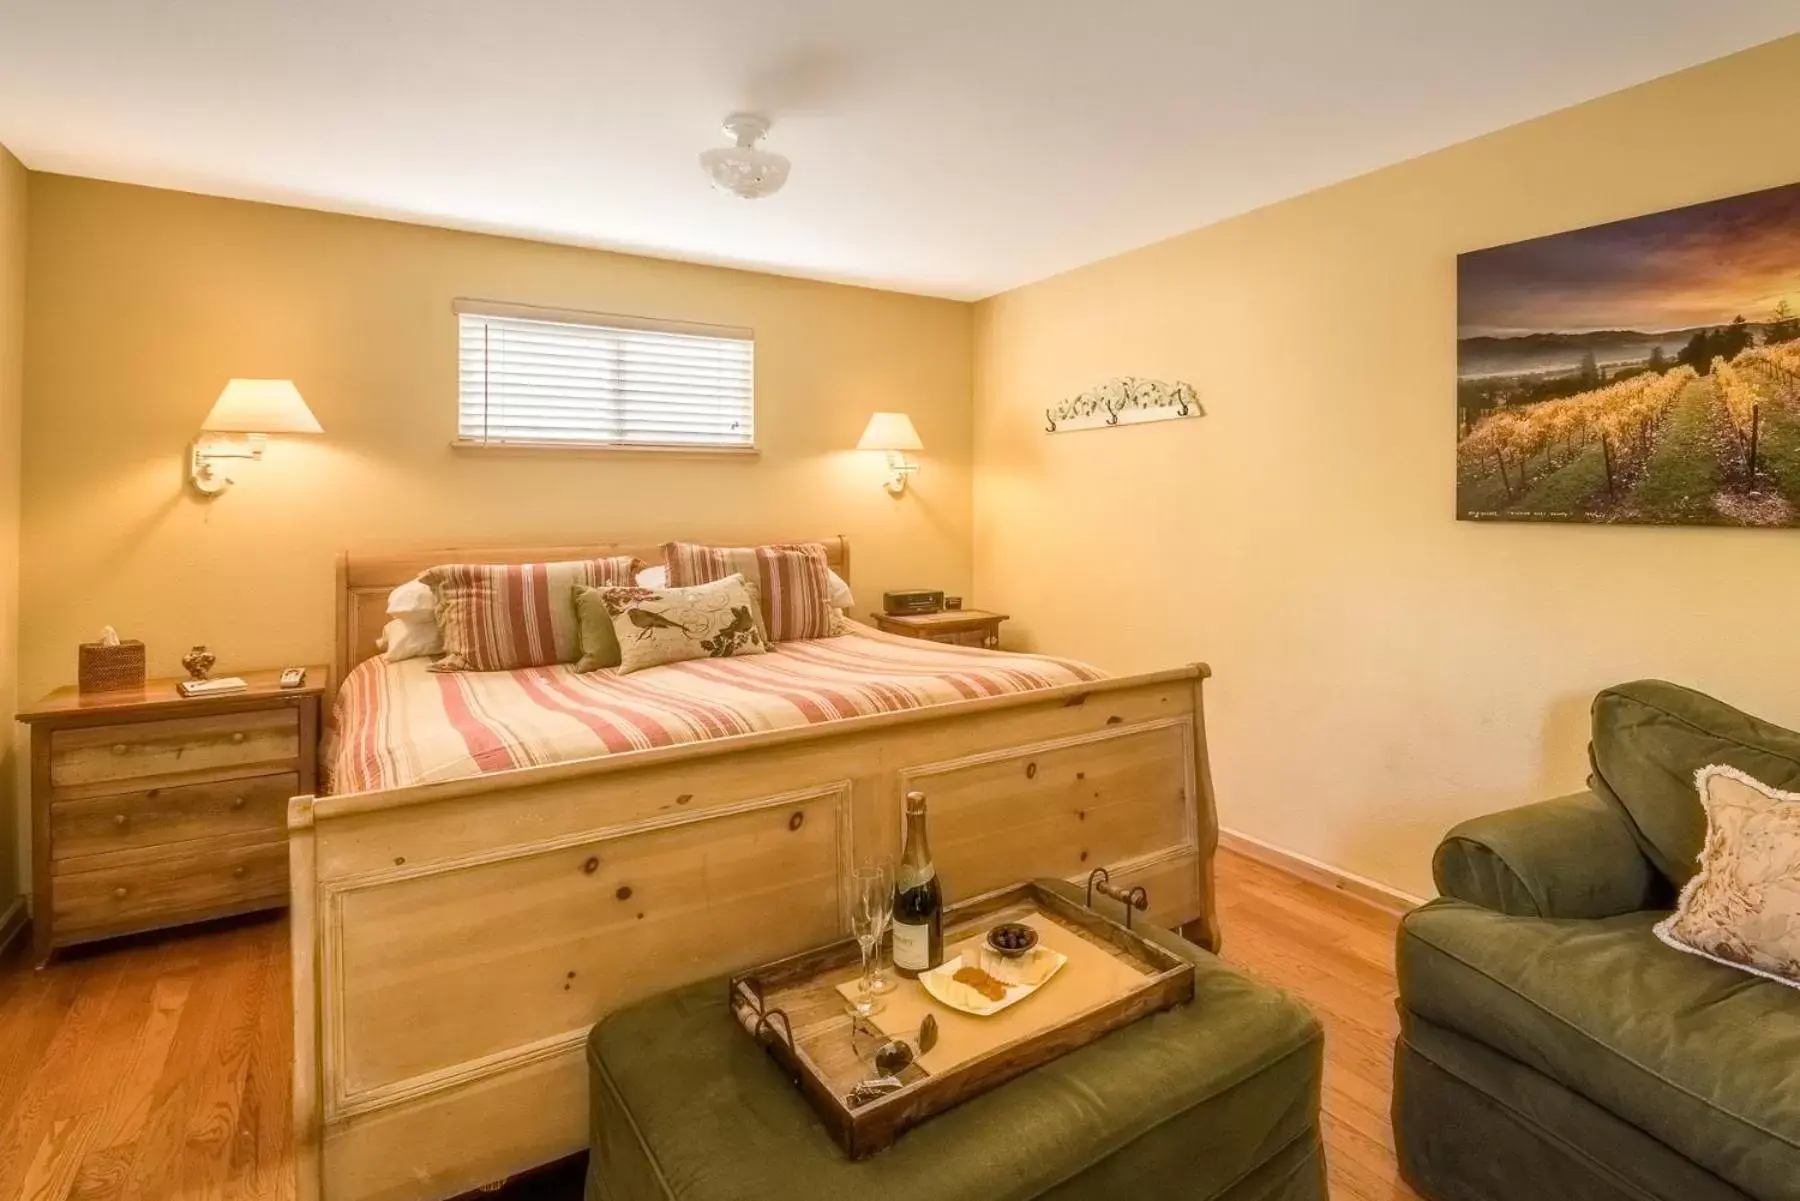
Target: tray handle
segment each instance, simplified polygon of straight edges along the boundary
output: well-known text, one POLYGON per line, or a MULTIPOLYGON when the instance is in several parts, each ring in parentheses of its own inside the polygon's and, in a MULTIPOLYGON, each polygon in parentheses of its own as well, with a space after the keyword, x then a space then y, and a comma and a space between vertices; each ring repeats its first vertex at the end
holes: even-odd
POLYGON ((1125 925, 1128 931, 1132 926, 1132 911, 1147 911, 1148 903, 1147 889, 1140 885, 1125 890, 1111 884, 1109 872, 1104 868, 1096 868, 1090 873, 1087 882, 1086 907, 1091 908, 1095 891, 1120 903, 1125 906, 1125 925))
MULTIPOLYGON (((749 977, 736 982, 740 990, 737 995, 747 995, 747 1004, 733 1007, 740 1024, 766 1050, 772 1050, 771 1044, 778 1042, 786 1049, 790 1058, 797 1062, 797 1053, 789 1017, 782 1008, 767 1006, 760 979, 749 977)), ((800 1082, 798 1072, 787 1063, 782 1063, 784 1069, 796 1085, 800 1082)), ((782 1062, 781 1056, 775 1055, 777 1062, 782 1062)))

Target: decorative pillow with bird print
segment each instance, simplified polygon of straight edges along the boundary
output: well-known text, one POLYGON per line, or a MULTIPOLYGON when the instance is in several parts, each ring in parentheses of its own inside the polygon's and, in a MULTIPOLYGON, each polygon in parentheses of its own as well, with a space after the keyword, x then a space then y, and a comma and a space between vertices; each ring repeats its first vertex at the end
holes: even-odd
POLYGON ((719 580, 694 586, 655 589, 617 586, 598 590, 611 620, 620 650, 619 673, 625 674, 654 666, 709 657, 723 657, 765 653, 767 645, 756 618, 756 603, 747 590, 742 577, 735 574, 719 580))

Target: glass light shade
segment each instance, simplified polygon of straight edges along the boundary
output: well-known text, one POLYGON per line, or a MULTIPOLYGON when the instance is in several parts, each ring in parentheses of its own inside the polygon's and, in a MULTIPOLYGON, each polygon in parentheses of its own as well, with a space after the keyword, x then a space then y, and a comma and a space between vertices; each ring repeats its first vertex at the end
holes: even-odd
POLYGON ((894 412, 875 412, 871 417, 857 445, 858 450, 909 451, 923 450, 923 444, 908 415, 894 412))
POLYGON ((773 194, 785 184, 790 170, 790 162, 784 156, 754 147, 734 147, 709 150, 700 155, 700 163, 716 187, 745 199, 757 199, 773 194))
POLYGON ((235 379, 230 379, 199 428, 204 432, 217 433, 288 434, 323 433, 322 428, 292 382, 284 379, 235 379))
POLYGON ((698 158, 715 187, 745 199, 757 199, 773 194, 785 184, 790 170, 789 160, 782 155, 760 148, 755 144, 769 131, 770 121, 757 114, 738 112, 729 115, 724 122, 724 131, 734 139, 735 146, 704 151, 698 158))

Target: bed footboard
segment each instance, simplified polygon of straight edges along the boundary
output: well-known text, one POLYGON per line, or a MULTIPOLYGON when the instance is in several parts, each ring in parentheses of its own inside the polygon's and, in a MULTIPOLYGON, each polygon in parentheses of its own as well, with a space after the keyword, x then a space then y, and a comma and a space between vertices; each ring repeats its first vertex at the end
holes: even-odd
POLYGON ((385 792, 295 799, 290 808, 296 1041, 294 1092, 298 1201, 437 1201, 582 1149, 587 1132, 583 1040, 596 1019, 643 996, 832 940, 847 931, 844 872, 859 857, 897 853, 903 793, 916 788, 930 796, 933 852, 951 900, 1039 875, 1083 879, 1095 866, 1149 890, 1151 919, 1218 948, 1211 865, 1217 836, 1200 699, 1205 666, 385 792))

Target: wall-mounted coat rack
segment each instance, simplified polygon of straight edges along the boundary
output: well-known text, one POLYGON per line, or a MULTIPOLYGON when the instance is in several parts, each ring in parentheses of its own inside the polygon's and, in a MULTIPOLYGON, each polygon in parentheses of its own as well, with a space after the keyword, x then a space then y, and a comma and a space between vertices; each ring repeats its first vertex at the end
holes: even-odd
POLYGON ((1132 377, 1119 377, 1097 386, 1046 410, 1046 433, 1057 433, 1203 416, 1204 412, 1194 388, 1186 382, 1170 382, 1132 377))

